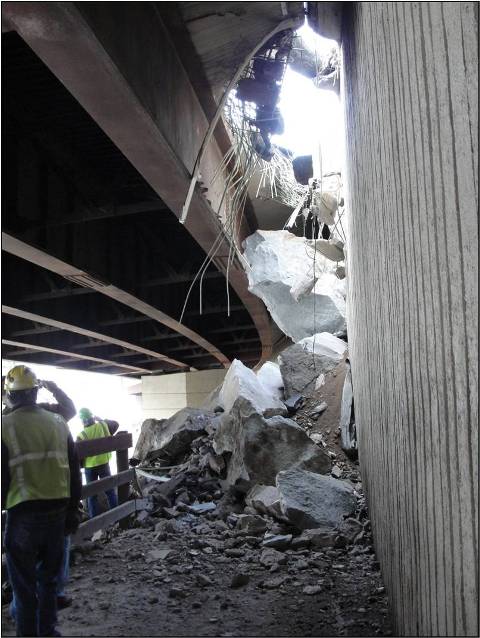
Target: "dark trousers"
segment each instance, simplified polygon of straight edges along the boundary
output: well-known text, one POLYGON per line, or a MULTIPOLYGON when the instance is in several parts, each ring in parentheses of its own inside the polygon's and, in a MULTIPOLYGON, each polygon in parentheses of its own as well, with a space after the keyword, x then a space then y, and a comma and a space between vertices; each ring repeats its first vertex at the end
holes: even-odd
POLYGON ((56 590, 58 573, 62 564, 65 538, 65 508, 48 511, 29 511, 23 508, 19 510, 14 509, 7 511, 7 518, 5 536, 5 551, 9 576, 15 600, 15 616, 17 636, 51 636, 58 635, 56 630, 57 614, 56 590))
MULTIPOLYGON (((109 463, 91 468, 85 468, 85 475, 87 484, 99 479, 111 476, 109 463)), ((88 509, 90 517, 92 518, 98 515, 98 499, 97 494, 88 498, 88 509)), ((118 503, 116 491, 113 488, 105 492, 107 497, 110 509, 116 507, 118 503)))

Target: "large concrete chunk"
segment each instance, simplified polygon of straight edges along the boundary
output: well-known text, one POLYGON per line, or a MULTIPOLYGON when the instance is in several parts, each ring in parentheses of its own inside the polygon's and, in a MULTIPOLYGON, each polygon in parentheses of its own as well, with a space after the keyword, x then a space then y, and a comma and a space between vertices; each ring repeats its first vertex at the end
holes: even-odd
POLYGON ((297 468, 279 472, 276 480, 276 484, 279 491, 281 511, 291 524, 300 530, 319 528, 327 530, 332 530, 340 526, 344 519, 354 513, 357 504, 353 489, 349 484, 317 473, 297 468))
POLYGON ((261 367, 256 374, 257 374, 257 378, 268 391, 270 395, 280 400, 283 400, 283 380, 280 371, 279 365, 270 361, 266 361, 261 367))
POLYGON ((277 416, 267 419, 256 413, 245 416, 241 400, 232 409, 229 415, 224 416, 214 438, 214 447, 218 454, 230 453, 226 485, 232 485, 240 480, 250 486, 254 483, 260 483, 266 485, 274 485, 276 476, 280 471, 294 466, 317 472, 328 473, 331 467, 331 461, 324 451, 312 442, 305 432, 292 420, 277 416))
POLYGON ((340 281, 335 275, 336 264, 318 252, 313 260, 314 250, 304 238, 295 236, 287 231, 258 231, 244 241, 244 255, 249 265, 247 271, 249 282, 249 290, 263 300, 279 328, 295 342, 321 331, 344 335, 346 330, 345 315, 345 282, 340 281))
POLYGON ((155 449, 155 443, 157 436, 162 429, 165 419, 155 420, 157 419, 147 419, 142 424, 140 433, 133 454, 133 458, 142 461, 146 458, 148 453, 155 449))
POLYGON ((196 408, 184 408, 168 419, 162 420, 148 419, 143 423, 139 439, 135 448, 134 457, 143 460, 153 457, 161 453, 174 460, 189 451, 191 442, 196 438, 206 433, 206 428, 210 421, 214 419, 216 415, 196 408))
POLYGON ((224 408, 226 413, 229 413, 236 401, 242 399, 245 414, 255 412, 269 416, 286 414, 286 409, 284 405, 277 397, 273 395, 269 387, 262 384, 253 371, 248 368, 240 361, 235 359, 232 363, 225 378, 220 394, 220 401, 224 408))
POLYGON ((315 388, 315 382, 319 375, 328 373, 336 367, 344 357, 347 350, 347 343, 329 333, 321 333, 303 340, 285 349, 279 356, 280 370, 284 385, 284 392, 286 400, 297 393, 307 397, 311 396, 315 388))

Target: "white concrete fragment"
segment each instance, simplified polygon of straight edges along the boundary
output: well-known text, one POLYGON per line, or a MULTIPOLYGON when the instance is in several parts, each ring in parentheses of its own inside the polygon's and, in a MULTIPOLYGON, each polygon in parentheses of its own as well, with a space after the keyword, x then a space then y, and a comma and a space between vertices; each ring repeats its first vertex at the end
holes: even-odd
POLYGON ((283 400, 283 380, 280 371, 279 365, 267 360, 257 372, 257 378, 268 391, 270 395, 280 400, 283 400))
POLYGON ((263 300, 276 323, 283 332, 296 342, 317 332, 327 331, 333 334, 344 335, 346 330, 345 282, 338 279, 335 274, 336 264, 322 255, 317 251, 315 257, 315 268, 313 261, 314 249, 309 241, 285 231, 258 231, 244 241, 244 256, 248 264, 247 269, 250 291, 263 300))
POLYGON ((248 368, 240 361, 235 359, 232 363, 225 377, 223 385, 220 393, 220 399, 221 403, 224 407, 225 413, 228 414, 235 403, 240 397, 251 406, 251 412, 255 412, 262 415, 269 416, 286 414, 286 408, 279 398, 272 393, 269 388, 262 383, 257 377, 253 371, 248 368))
POLYGON ((315 250, 322 255, 328 259, 335 262, 339 262, 345 260, 344 247, 344 243, 337 239, 332 238, 328 240, 322 239, 318 239, 315 241, 311 240, 309 241, 310 245, 314 246, 315 250))
POLYGON ((312 199, 312 214, 318 218, 320 222, 324 222, 328 225, 335 225, 335 214, 338 207, 338 203, 336 197, 331 193, 327 192, 323 192, 319 189, 313 190, 312 199))
POLYGON ((297 302, 311 293, 317 281, 317 278, 310 274, 306 274, 306 276, 290 289, 291 294, 294 300, 297 302))
POLYGON ((303 339, 297 343, 305 350, 310 353, 313 353, 318 356, 324 356, 336 360, 337 363, 341 361, 348 347, 346 342, 327 332, 322 332, 311 337, 303 339))

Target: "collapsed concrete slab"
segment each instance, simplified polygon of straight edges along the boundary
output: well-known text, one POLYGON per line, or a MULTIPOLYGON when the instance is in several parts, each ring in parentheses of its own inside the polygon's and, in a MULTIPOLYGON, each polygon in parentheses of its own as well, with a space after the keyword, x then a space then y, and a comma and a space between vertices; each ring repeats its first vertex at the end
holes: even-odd
POLYGON ((244 241, 244 255, 249 265, 247 272, 249 280, 249 290, 263 300, 279 328, 295 342, 321 331, 342 335, 346 333, 345 312, 345 282, 338 279, 335 275, 336 263, 328 259, 317 251, 313 260, 315 250, 305 238, 297 237, 287 231, 257 231, 244 241))
POLYGON ((324 375, 334 369, 341 362, 345 355, 348 347, 344 341, 328 333, 321 333, 306 339, 285 349, 278 357, 279 364, 284 386, 284 393, 286 400, 294 395, 299 394, 307 397, 311 396, 315 389, 316 379, 322 374, 324 375))
POLYGON ((253 371, 248 368, 240 361, 235 359, 232 363, 225 377, 223 385, 219 397, 226 413, 230 412, 236 401, 241 400, 243 404, 243 413, 246 414, 255 412, 266 416, 281 415, 286 414, 286 409, 283 403, 271 392, 269 387, 263 384, 253 371))
POLYGON ((161 420, 149 419, 142 424, 141 432, 134 453, 134 458, 141 461, 161 455, 171 459, 175 459, 190 451, 190 444, 196 438, 206 433, 206 427, 216 416, 213 412, 207 413, 203 410, 192 408, 184 408, 170 418, 161 420))
POLYGON ((228 415, 223 416, 214 438, 214 449, 219 454, 229 453, 228 469, 225 485, 234 485, 240 480, 248 489, 255 483, 274 486, 277 473, 293 466, 327 474, 331 468, 331 461, 327 454, 310 440, 306 432, 292 420, 278 416, 266 419, 257 413, 245 415, 241 398, 233 407, 228 415))
POLYGON ((279 491, 281 511, 291 524, 300 530, 319 528, 327 530, 332 530, 340 526, 345 518, 352 515, 355 510, 357 503, 353 488, 347 483, 303 469, 294 468, 279 472, 276 480, 276 485, 279 491))

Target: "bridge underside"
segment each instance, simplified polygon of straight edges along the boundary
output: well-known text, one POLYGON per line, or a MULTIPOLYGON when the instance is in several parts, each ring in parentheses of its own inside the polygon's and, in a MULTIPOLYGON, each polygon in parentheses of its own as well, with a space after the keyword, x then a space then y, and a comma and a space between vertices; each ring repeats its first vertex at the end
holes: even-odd
POLYGON ((14 30, 2 35, 4 92, 3 109, 4 160, 3 219, 3 307, 3 358, 118 374, 137 374, 171 372, 190 368, 204 369, 225 366, 235 356, 252 365, 261 358, 263 345, 255 321, 234 288, 230 287, 228 303, 226 277, 214 264, 209 267, 203 279, 201 300, 197 283, 181 324, 177 323, 189 288, 206 255, 204 249, 171 209, 40 58, 14 30))
MULTIPOLYGON (((231 246, 217 214, 223 186, 211 180, 231 142, 221 121, 207 149, 185 226, 179 222, 195 160, 224 88, 252 49, 281 23, 300 24, 303 19, 303 3, 107 3, 7 2, 2 7, 3 133, 4 137, 2 346, 4 358, 117 374, 152 374, 227 366, 234 357, 252 366, 272 352, 272 323, 262 302, 248 291, 247 277, 237 256, 229 266, 228 288, 225 275, 231 246), (180 324, 185 298, 209 251, 219 236, 218 250, 203 277, 201 291, 197 282, 180 324)), ((247 201, 243 218, 234 235, 238 244, 258 227, 251 204, 247 201)))

